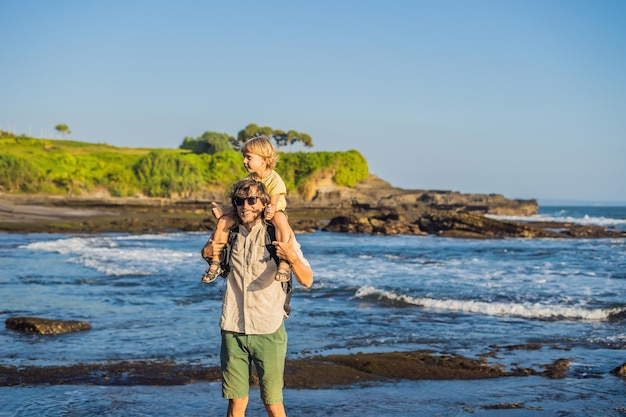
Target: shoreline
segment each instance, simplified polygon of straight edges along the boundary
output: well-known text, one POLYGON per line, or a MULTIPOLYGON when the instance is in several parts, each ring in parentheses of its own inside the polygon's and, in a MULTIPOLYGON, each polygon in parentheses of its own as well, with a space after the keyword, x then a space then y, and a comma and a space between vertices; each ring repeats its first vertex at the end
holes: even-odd
MULTIPOLYGON (((135 198, 71 198, 48 196, 22 196, 0 194, 0 232, 17 233, 162 233, 176 231, 212 231, 216 225, 216 220, 211 213, 211 201, 182 201, 165 199, 135 198)), ((328 222, 328 217, 337 213, 333 210, 313 209, 290 210, 289 215, 295 232, 312 232, 328 222)))

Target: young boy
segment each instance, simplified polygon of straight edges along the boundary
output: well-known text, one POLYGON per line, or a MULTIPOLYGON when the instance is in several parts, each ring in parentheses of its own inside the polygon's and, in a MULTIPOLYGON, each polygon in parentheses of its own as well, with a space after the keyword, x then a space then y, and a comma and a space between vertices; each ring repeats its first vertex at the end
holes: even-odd
MULTIPOLYGON (((242 153, 244 157, 244 165, 249 174, 246 178, 253 179, 264 184, 271 196, 271 203, 265 208, 265 219, 274 225, 276 232, 276 240, 280 242, 288 242, 292 232, 285 213, 286 205, 286 185, 280 176, 274 169, 278 161, 278 157, 272 144, 266 136, 256 136, 245 142, 242 148, 242 153)), ((217 225, 212 237, 212 241, 222 244, 228 240, 228 231, 237 224, 232 206, 225 209, 213 202, 212 214, 218 219, 217 225)), ((205 258, 210 266, 202 277, 202 283, 209 283, 215 280, 222 271, 220 267, 219 257, 213 256, 209 259, 205 258)), ((288 281, 291 277, 291 270, 288 262, 281 259, 275 279, 282 282, 288 281)))

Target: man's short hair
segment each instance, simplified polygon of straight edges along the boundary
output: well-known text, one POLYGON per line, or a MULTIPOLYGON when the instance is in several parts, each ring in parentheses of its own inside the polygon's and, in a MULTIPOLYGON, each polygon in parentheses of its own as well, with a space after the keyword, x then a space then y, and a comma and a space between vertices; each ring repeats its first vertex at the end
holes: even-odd
POLYGON ((253 195, 259 196, 259 197, 264 205, 268 205, 271 201, 271 197, 266 188, 264 184, 255 180, 251 178, 246 178, 234 184, 231 190, 230 198, 231 200, 231 204, 235 207, 235 198, 244 198, 249 197, 253 195))

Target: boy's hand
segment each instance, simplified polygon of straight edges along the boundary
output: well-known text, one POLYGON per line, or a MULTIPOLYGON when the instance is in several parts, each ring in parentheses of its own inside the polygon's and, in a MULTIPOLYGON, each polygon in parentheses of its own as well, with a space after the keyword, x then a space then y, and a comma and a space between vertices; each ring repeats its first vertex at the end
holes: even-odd
POLYGON ((270 220, 274 217, 275 211, 275 206, 271 204, 270 204, 266 206, 265 211, 265 220, 270 220))
POLYGON ((215 202, 211 202, 212 206, 213 206, 212 211, 211 209, 213 215, 218 219, 222 217, 224 213, 222 206, 215 202))

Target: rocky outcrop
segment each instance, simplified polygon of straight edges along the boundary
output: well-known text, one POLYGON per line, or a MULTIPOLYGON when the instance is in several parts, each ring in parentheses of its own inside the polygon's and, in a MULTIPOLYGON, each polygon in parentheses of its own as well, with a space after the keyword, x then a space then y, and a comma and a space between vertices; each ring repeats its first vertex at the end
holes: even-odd
POLYGON ((370 175, 368 179, 357 184, 351 188, 338 186, 322 182, 310 200, 305 200, 296 196, 289 196, 289 207, 325 207, 337 209, 366 210, 390 210, 402 212, 422 212, 426 210, 442 210, 454 212, 464 212, 505 215, 517 215, 524 216, 536 214, 538 210, 538 204, 536 200, 525 200, 509 199, 499 194, 465 194, 454 191, 416 190, 408 190, 395 187, 374 175, 370 175))
POLYGON ((368 216, 341 216, 333 218, 328 225, 323 227, 323 231, 392 235, 398 234, 419 235, 433 234, 445 237, 472 238, 493 238, 516 237, 534 238, 539 237, 557 237, 556 233, 526 225, 506 222, 490 219, 479 214, 442 211, 427 211, 411 220, 397 213, 392 215, 367 217, 368 216))
POLYGON ((58 334, 82 331, 91 329, 91 325, 88 323, 83 321, 63 320, 56 320, 34 317, 10 317, 5 322, 5 327, 14 330, 31 333, 37 333, 46 335, 53 334, 58 334))
POLYGON ((339 209, 334 210, 337 214, 330 219, 329 223, 320 227, 324 231, 391 235, 398 234, 420 235, 431 234, 446 237, 473 238, 579 238, 626 237, 626 232, 609 229, 603 226, 584 226, 567 223, 541 223, 500 221, 485 216, 485 214, 527 216, 538 213, 538 204, 536 200, 526 200, 508 199, 498 194, 465 194, 449 191, 415 190, 405 190, 394 187, 372 175, 368 180, 357 184, 354 188, 330 187, 321 188, 312 200, 311 205, 331 206, 333 201, 337 201, 339 209))
POLYGON ((611 371, 612 374, 622 377, 626 377, 626 363, 623 364, 617 367, 612 370, 611 371))
MULTIPOLYGON (((285 370, 285 386, 292 389, 321 389, 363 383, 405 380, 474 380, 492 378, 537 376, 554 377, 566 377, 567 365, 562 358, 552 364, 540 365, 544 369, 556 369, 560 373, 545 372, 532 368, 516 367, 508 371, 505 364, 490 364, 482 359, 469 358, 445 352, 422 351, 343 354, 293 359, 287 359, 285 370)), ((158 385, 163 386, 188 384, 201 381, 214 382, 220 380, 220 368, 188 364, 180 364, 170 361, 108 361, 103 363, 40 367, 34 366, 10 366, 0 365, 0 387, 23 385, 51 385, 88 384, 108 386, 158 385)), ((250 379, 252 384, 258 384, 258 377, 254 369, 250 379)))
POLYGON ((544 230, 522 225, 491 220, 482 215, 487 214, 526 216, 538 213, 538 205, 536 200, 512 200, 498 194, 466 194, 450 191, 416 190, 407 190, 394 187, 387 182, 371 174, 368 179, 357 184, 352 188, 323 183, 309 201, 290 198, 290 207, 326 208, 327 212, 335 213, 328 223, 320 228, 325 231, 390 235, 401 234, 419 235, 430 234, 452 237, 546 237, 554 235, 544 230))
POLYGON ((411 235, 423 235, 428 234, 421 230, 418 224, 408 222, 406 218, 396 213, 386 214, 374 215, 370 217, 363 215, 339 216, 332 219, 327 225, 322 227, 322 230, 332 232, 355 233, 386 235, 408 234, 411 235))
POLYGON ((400 234, 415 235, 435 235, 443 237, 469 238, 626 238, 626 232, 607 229, 603 226, 582 226, 565 223, 539 223, 509 222, 492 219, 478 213, 457 212, 440 210, 426 210, 419 213, 397 213, 338 216, 331 219, 327 225, 321 227, 323 231, 336 232, 390 235, 400 234))
POLYGON ((478 238, 493 238, 516 237, 530 238, 545 237, 556 237, 555 233, 542 229, 536 228, 529 224, 523 224, 500 221, 491 219, 475 213, 462 213, 439 211, 441 212, 432 212, 424 214, 417 222, 421 230, 429 234, 434 234, 447 237, 478 238))

